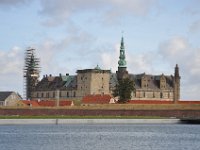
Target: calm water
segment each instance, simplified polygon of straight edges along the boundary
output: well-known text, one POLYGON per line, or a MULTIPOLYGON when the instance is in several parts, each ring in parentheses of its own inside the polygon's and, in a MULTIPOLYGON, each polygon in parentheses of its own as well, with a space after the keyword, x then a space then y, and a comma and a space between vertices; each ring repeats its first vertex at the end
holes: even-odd
POLYGON ((20 125, 0 126, 0 150, 200 150, 200 125, 166 124, 127 124, 129 125, 121 124, 116 125, 112 124, 93 124, 89 125, 77 124, 72 125, 20 125))

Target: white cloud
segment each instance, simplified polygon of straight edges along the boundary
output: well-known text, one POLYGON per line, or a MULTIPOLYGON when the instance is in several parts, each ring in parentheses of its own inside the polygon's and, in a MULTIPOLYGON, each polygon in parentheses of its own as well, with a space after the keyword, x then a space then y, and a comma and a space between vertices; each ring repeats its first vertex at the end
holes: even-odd
MULTIPOLYGON (((200 78, 199 79, 200 73, 200 48, 194 48, 190 45, 188 40, 182 37, 175 37, 160 44, 158 51, 147 51, 140 54, 132 53, 127 49, 126 51, 127 69, 129 73, 138 74, 144 72, 148 74, 160 74, 165 73, 163 74, 169 75, 174 74, 174 68, 176 63, 178 63, 180 69, 181 83, 181 99, 192 100, 199 100, 199 96, 200 78)), ((112 68, 112 72, 116 72, 118 66, 117 62, 119 59, 119 49, 120 47, 118 43, 113 49, 115 49, 114 53, 112 52, 106 52, 102 53, 101 58, 104 67, 110 66, 112 68)))
POLYGON ((164 57, 165 59, 169 59, 174 63, 180 59, 184 58, 182 57, 178 57, 180 54, 185 57, 190 53, 189 48, 188 42, 185 38, 179 37, 175 37, 171 39, 165 42, 164 42, 159 46, 160 52, 164 57))
MULTIPOLYGON (((125 51, 126 55, 127 67, 127 69, 129 73, 134 74, 142 73, 146 72, 147 74, 151 74, 156 72, 156 73, 158 72, 153 65, 154 64, 156 60, 155 58, 159 59, 158 58, 157 53, 149 52, 150 51, 142 53, 141 54, 133 53, 127 49, 125 51)), ((105 51, 105 52, 101 54, 101 58, 104 68, 108 67, 108 66, 113 69, 112 70, 114 73, 118 68, 118 63, 120 51, 120 45, 118 44, 116 44, 112 51, 109 52, 105 51), (114 49, 114 53, 113 51, 114 49)))
POLYGON ((100 57, 103 67, 103 68, 110 69, 111 67, 112 72, 114 73, 117 69, 118 65, 119 53, 119 45, 117 44, 113 49, 113 51, 104 51, 103 54, 102 52, 100 57), (110 68, 108 68, 109 66, 110 68))
POLYGON ((6 51, 1 50, 0 53, 0 67, 1 69, 0 74, 1 78, 0 79, 0 89, 1 91, 8 90, 16 91, 22 93, 23 81, 23 63, 24 59, 23 54, 24 51, 20 48, 16 46, 11 49, 12 50, 6 51))

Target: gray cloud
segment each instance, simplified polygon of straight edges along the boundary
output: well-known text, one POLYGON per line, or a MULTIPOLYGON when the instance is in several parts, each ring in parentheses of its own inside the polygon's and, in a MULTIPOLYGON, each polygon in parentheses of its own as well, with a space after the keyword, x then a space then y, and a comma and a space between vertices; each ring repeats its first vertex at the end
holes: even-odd
POLYGON ((46 39, 40 42, 40 44, 37 44, 38 56, 40 56, 41 60, 42 74, 48 74, 52 73, 53 74, 62 73, 66 73, 67 72, 71 74, 73 74, 77 71, 75 69, 79 67, 89 67, 86 65, 88 65, 93 62, 98 54, 94 48, 95 43, 96 39, 93 36, 74 25, 71 25, 66 31, 66 36, 61 39, 57 40, 53 38, 49 39, 46 39))
POLYGON ((189 27, 190 32, 194 33, 193 34, 197 32, 199 33, 200 31, 200 20, 196 20, 198 21, 193 22, 190 27, 190 29, 189 27))
POLYGON ((0 6, 10 7, 14 7, 18 5, 25 4, 28 2, 31 2, 28 0, 0 0, 0 6))
POLYGON ((74 0, 73 2, 70 0, 41 0, 41 4, 42 8, 40 12, 40 13, 44 15, 48 18, 45 22, 46 25, 52 26, 56 26, 62 23, 67 21, 71 16, 77 13, 82 13, 90 11, 91 12, 97 12, 94 14, 101 14, 100 16, 104 18, 105 19, 100 19, 100 17, 97 17, 101 20, 103 20, 107 22, 111 22, 118 19, 122 16, 126 14, 133 15, 146 15, 151 9, 153 7, 156 5, 158 0, 147 0, 149 1, 143 0, 92 0, 74 0))
POLYGON ((198 0, 191 0, 189 1, 188 2, 188 3, 186 7, 184 8, 183 13, 189 14, 193 16, 198 15, 200 14, 200 9, 199 4, 200 6, 200 1, 198 0))
POLYGON ((199 79, 200 73, 200 48, 194 48, 190 45, 188 40, 182 37, 176 37, 162 43, 159 48, 159 53, 163 58, 164 61, 170 63, 172 67, 173 66, 177 63, 179 64, 180 68, 180 75, 182 76, 181 83, 182 84, 181 89, 181 94, 183 98, 187 99, 191 98, 198 99, 197 94, 199 90, 200 84, 200 77, 199 79))

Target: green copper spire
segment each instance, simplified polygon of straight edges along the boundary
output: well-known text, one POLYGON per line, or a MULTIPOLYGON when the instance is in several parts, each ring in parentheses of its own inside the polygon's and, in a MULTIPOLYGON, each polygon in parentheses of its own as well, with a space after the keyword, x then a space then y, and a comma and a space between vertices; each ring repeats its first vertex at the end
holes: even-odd
POLYGON ((125 49, 124 44, 123 35, 121 39, 120 53, 118 64, 119 66, 117 67, 124 67, 122 68, 126 67, 125 53, 125 49))

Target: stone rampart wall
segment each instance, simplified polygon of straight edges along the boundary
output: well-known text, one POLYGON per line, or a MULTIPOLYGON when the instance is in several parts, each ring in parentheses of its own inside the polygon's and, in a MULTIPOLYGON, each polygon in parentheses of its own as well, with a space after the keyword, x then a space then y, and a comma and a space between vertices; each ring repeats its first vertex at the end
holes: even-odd
POLYGON ((58 115, 77 116, 152 116, 171 117, 178 117, 176 118, 190 117, 194 118, 195 117, 200 116, 200 110, 94 110, 76 109, 0 109, 0 115, 2 116, 7 115, 11 115, 30 116, 36 116, 49 115, 49 116, 54 115, 58 115))

